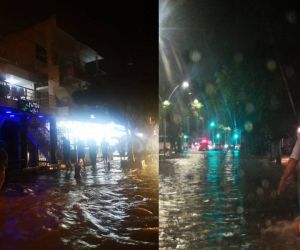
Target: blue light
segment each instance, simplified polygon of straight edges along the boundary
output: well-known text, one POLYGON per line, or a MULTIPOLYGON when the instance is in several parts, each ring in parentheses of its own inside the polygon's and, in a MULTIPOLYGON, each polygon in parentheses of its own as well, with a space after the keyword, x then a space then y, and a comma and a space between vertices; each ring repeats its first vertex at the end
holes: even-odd
POLYGON ((15 115, 10 115, 10 117, 15 117, 15 115))
POLYGON ((42 118, 43 118, 43 115, 40 115, 37 117, 42 118))
POLYGON ((13 112, 11 111, 6 111, 6 114, 11 114, 13 112))

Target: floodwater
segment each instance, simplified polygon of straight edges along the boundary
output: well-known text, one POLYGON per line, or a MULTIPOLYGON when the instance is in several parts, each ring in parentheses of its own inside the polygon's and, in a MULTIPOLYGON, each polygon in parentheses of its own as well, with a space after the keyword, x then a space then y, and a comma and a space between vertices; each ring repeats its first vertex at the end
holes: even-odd
POLYGON ((220 151, 198 152, 179 159, 171 159, 160 162, 160 216, 159 220, 160 228, 160 249, 282 249, 300 249, 300 242, 298 238, 294 219, 297 215, 297 201, 293 186, 287 195, 277 196, 276 189, 281 171, 280 167, 264 159, 246 159, 240 156, 239 151, 230 151, 226 153, 220 151))
POLYGON ((106 169, 102 163, 93 168, 89 166, 83 171, 81 179, 75 180, 73 171, 69 174, 65 169, 48 174, 23 177, 8 178, 7 184, 0 196, 0 249, 10 250, 49 249, 152 249, 158 249, 158 164, 147 165, 139 168, 123 170, 120 166, 119 161, 113 161, 110 170, 106 169))

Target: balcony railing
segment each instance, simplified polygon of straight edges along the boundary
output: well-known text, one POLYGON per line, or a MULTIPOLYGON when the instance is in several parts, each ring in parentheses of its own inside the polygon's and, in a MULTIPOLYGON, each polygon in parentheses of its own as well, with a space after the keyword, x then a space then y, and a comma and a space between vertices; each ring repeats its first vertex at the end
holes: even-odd
POLYGON ((35 91, 32 89, 27 88, 22 86, 17 85, 8 83, 4 81, 0 81, 0 97, 3 97, 7 99, 16 100, 16 101, 22 99, 20 100, 25 100, 36 101, 35 91))
POLYGON ((23 86, 12 84, 9 83, 4 81, 0 81, 0 98, 3 98, 9 100, 10 102, 13 101, 24 100, 38 103, 41 107, 48 108, 49 108, 50 103, 50 99, 54 97, 49 95, 48 93, 36 91, 32 89, 27 88, 23 86))

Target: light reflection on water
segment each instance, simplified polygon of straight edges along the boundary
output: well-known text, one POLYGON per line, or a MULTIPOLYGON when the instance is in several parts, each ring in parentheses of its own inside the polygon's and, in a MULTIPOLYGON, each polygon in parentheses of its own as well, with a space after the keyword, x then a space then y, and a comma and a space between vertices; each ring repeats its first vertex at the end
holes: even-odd
MULTIPOLYGON (((188 159, 175 159, 160 163, 160 249, 255 249, 279 249, 269 245, 270 241, 265 241, 260 234, 269 219, 273 224, 280 219, 280 215, 292 218, 295 208, 291 202, 286 205, 286 201, 282 201, 281 208, 285 206, 285 211, 280 209, 280 204, 270 195, 274 190, 277 184, 277 178, 271 176, 273 166, 253 160, 243 160, 237 151, 224 153, 219 151, 211 151, 193 155, 188 159), (263 193, 259 194, 255 193, 257 188, 263 189, 263 193), (251 201, 247 198, 250 192, 253 196, 251 201), (290 211, 289 215, 286 211, 290 211)), ((282 243, 278 242, 277 247, 282 243)))
POLYGON ((80 181, 74 180, 74 171, 69 174, 65 171, 44 175, 10 179, 8 185, 0 197, 0 249, 158 249, 158 171, 157 165, 151 165, 136 169, 122 170, 117 162, 114 161, 110 171, 105 170, 103 164, 94 169, 87 167, 80 181))

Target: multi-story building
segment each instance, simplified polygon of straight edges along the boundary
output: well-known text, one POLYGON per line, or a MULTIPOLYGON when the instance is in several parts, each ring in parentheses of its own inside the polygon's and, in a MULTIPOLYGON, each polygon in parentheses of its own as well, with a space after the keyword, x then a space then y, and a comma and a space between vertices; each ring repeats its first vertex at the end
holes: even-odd
POLYGON ((9 168, 19 168, 29 166, 34 166, 43 159, 47 162, 55 163, 57 156, 57 133, 55 115, 62 112, 68 113, 74 105, 72 98, 73 91, 87 87, 90 83, 89 75, 85 71, 85 64, 102 59, 97 52, 78 41, 60 28, 57 23, 56 16, 47 20, 20 31, 9 34, 0 38, 0 138, 5 145, 8 152, 10 161, 9 168))

